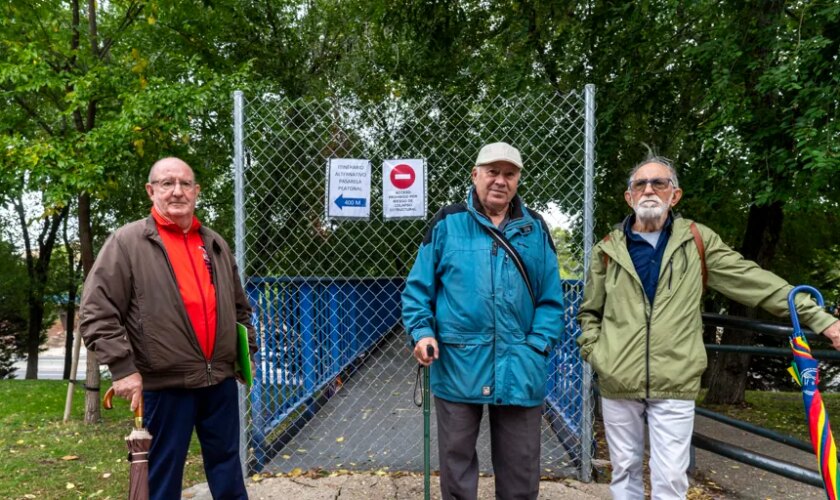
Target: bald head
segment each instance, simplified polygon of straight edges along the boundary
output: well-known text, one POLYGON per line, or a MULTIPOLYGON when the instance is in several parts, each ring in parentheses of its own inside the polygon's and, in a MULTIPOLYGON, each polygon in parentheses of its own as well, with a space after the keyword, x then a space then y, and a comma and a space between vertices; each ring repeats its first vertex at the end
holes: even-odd
POLYGON ((194 179, 194 172, 188 164, 182 160, 176 157, 167 157, 159 160, 154 163, 149 172, 148 181, 150 183, 158 177, 161 170, 168 166, 186 168, 194 179))
POLYGON ((185 231, 191 227, 197 198, 201 187, 195 183, 194 173, 187 163, 175 157, 168 157, 157 161, 150 170, 146 191, 158 214, 175 223, 185 231))

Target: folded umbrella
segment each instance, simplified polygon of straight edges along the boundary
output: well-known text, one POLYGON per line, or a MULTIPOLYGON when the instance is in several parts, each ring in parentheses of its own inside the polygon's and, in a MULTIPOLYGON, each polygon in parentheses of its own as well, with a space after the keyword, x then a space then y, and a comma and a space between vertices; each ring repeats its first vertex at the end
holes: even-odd
MULTIPOLYGON (((141 396, 140 402, 134 413, 134 429, 125 439, 128 449, 128 460, 130 464, 129 479, 129 500, 149 500, 148 467, 148 458, 152 440, 152 436, 143 426, 143 401, 141 396)), ((104 408, 112 410, 112 400, 114 392, 113 386, 107 391, 103 401, 104 408)))
POLYGON ((797 293, 808 292, 815 296, 819 305, 824 306, 823 296, 814 288, 802 285, 794 288, 788 295, 788 301, 793 327, 793 332, 790 338, 790 343, 793 354, 793 361, 789 370, 796 382, 801 386, 807 422, 812 443, 828 499, 833 500, 838 500, 837 479, 837 452, 834 439, 830 427, 828 415, 818 387, 819 377, 818 361, 813 357, 810 347, 801 329, 795 307, 795 297, 797 293))

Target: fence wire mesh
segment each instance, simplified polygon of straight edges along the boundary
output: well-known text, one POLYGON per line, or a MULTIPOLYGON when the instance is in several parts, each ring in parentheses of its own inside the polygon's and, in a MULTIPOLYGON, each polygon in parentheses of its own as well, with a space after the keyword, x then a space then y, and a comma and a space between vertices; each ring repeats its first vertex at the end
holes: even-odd
MULTIPOLYGON (((396 98, 373 104, 347 98, 324 101, 291 100, 270 94, 243 101, 235 135, 240 136, 237 207, 239 256, 248 294, 254 309, 259 345, 255 383, 248 397, 247 453, 251 470, 286 472, 296 469, 422 471, 423 461, 423 411, 415 405, 416 370, 400 320, 400 292, 432 215, 442 206, 464 200, 470 185, 470 171, 479 148, 487 142, 505 140, 521 150, 525 165, 519 191, 527 206, 543 214, 553 231, 567 303, 564 339, 552 355, 542 439, 542 474, 555 477, 586 476, 591 455, 591 407, 586 371, 573 342, 578 330, 574 318, 582 285, 587 229, 592 227, 591 206, 585 211, 586 190, 593 184, 585 181, 586 142, 594 136, 585 134, 586 98, 582 92, 562 95, 483 99, 464 101, 437 99, 408 100, 396 98), (368 159, 371 163, 370 220, 330 220, 325 212, 326 166, 330 158, 368 159), (428 208, 423 220, 383 220, 382 161, 402 158, 425 159, 428 208)), ((479 437, 479 458, 482 471, 492 471, 486 419, 479 437)), ((434 420, 432 416, 432 468, 437 469, 434 420)))

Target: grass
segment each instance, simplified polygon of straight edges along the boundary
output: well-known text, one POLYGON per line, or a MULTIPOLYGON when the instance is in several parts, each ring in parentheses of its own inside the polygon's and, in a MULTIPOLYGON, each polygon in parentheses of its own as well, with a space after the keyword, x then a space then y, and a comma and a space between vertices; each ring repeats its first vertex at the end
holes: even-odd
MULTIPOLYGON (((94 425, 83 424, 84 400, 84 388, 77 384, 70 421, 66 424, 62 422, 67 386, 67 381, 39 380, 0 380, 0 482, 0 499, 75 499, 79 498, 118 499, 127 497, 128 483, 127 451, 124 438, 131 430, 134 420, 126 401, 115 398, 113 411, 102 410, 102 422, 94 425)), ((185 487, 205 481, 200 451, 194 435, 185 469, 185 487)), ((103 380, 101 389, 103 394, 110 384, 103 380)))
MULTIPOLYGON (((746 402, 742 405, 707 405, 703 403, 704 393, 699 396, 697 402, 698 406, 741 420, 745 421, 810 442, 809 431, 806 423, 802 395, 798 392, 777 392, 747 391, 745 396, 746 402)), ((840 394, 822 392, 822 396, 829 417, 837 416, 835 422, 840 426, 840 400, 840 394)))

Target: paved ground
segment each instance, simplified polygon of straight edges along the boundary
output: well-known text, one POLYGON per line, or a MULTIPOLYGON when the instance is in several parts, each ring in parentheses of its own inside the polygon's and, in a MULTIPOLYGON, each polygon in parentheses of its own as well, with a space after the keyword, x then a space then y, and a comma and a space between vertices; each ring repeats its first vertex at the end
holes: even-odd
MULTIPOLYGON (((751 500, 814 499, 825 499, 827 494, 821 489, 797 482, 769 472, 722 457, 713 453, 697 449, 696 454, 697 470, 706 478, 713 481, 727 491, 724 498, 751 500)), ((766 455, 802 466, 813 470, 817 469, 816 456, 703 417, 697 416, 695 423, 695 432, 766 455)))
MULTIPOLYGON (((416 365, 408 357, 403 338, 396 337, 388 339, 368 357, 365 363, 295 436, 266 466, 266 470, 275 473, 287 473, 297 468, 308 470, 319 468, 330 470, 348 469, 366 471, 384 469, 394 471, 422 471, 423 411, 414 405, 412 398, 414 390, 416 365)), ((554 477, 566 477, 575 472, 567 465, 572 460, 544 420, 541 447, 543 464, 559 464, 553 467, 546 466, 541 474, 554 477)), ((489 417, 485 411, 477 444, 482 472, 491 473, 489 438, 489 417)), ((431 421, 432 450, 432 469, 437 469, 436 422, 433 409, 431 421)))
MULTIPOLYGON (((63 378, 63 374, 65 358, 65 352, 63 347, 50 347, 40 353, 38 361, 38 379, 43 380, 59 380, 63 378)), ((83 347, 80 351, 80 356, 77 373, 77 380, 83 380, 86 376, 85 372, 86 368, 87 352, 83 347)), ((24 379, 26 374, 26 361, 18 361, 14 363, 15 379, 24 379)))
MULTIPOLYGON (((423 497, 423 475, 410 475, 398 477, 369 474, 354 474, 314 479, 302 477, 294 478, 275 478, 265 479, 257 483, 248 481, 249 498, 253 500, 284 500, 288 499, 301 500, 371 500, 376 499, 415 500, 423 497)), ((586 484, 570 480, 555 482, 541 482, 540 498, 563 500, 606 500, 611 498, 607 486, 602 484, 586 484)), ((198 500, 208 500, 212 498, 205 483, 184 491, 182 498, 198 500)), ((482 477, 479 483, 479 499, 494 499, 492 477, 482 477)), ((436 477, 432 477, 432 499, 441 499, 436 477)))
MULTIPOLYGON (((382 498, 401 500, 421 498, 423 493, 423 477, 417 474, 395 475, 378 475, 374 473, 353 473, 317 479, 306 477, 275 477, 256 482, 248 480, 249 497, 255 500, 292 498, 296 500, 348 499, 368 500, 382 498)), ((821 489, 799 483, 744 464, 701 450, 696 450, 696 473, 693 484, 705 484, 710 481, 724 490, 701 494, 700 498, 755 500, 822 499, 827 497, 821 489)), ((695 428, 696 432, 747 448, 763 454, 815 469, 815 458, 811 455, 703 417, 697 417, 695 428)), ((607 484, 586 484, 573 480, 542 481, 540 499, 611 499, 607 484)), ((207 500, 211 498, 205 483, 184 491, 183 499, 207 500)), ((479 486, 479 499, 494 499, 492 477, 482 477, 479 486)), ((439 499, 438 477, 432 477, 432 498, 439 499)))

